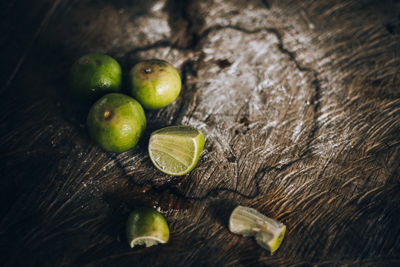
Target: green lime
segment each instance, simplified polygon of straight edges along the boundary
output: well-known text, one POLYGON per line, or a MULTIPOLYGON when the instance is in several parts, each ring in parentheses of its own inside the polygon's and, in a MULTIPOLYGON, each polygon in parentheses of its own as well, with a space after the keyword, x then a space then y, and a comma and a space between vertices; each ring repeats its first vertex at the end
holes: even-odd
POLYGON ((262 214, 256 210, 252 208, 242 206, 238 206, 232 211, 229 221, 229 229, 232 233, 239 234, 246 236, 253 236, 258 244, 265 249, 268 249, 272 254, 278 249, 282 242, 286 231, 286 226, 279 222, 262 214))
POLYGON ((158 212, 151 208, 143 207, 135 210, 131 212, 128 218, 126 225, 126 232, 127 240, 131 248, 137 245, 144 245, 147 247, 159 244, 168 242, 169 238, 169 230, 167 222, 163 216, 158 212))
POLYGON ((94 103, 89 112, 87 119, 87 127, 90 135, 97 144, 106 151, 117 152, 124 152, 134 147, 137 143, 145 130, 146 124, 146 119, 144 111, 141 105, 134 99, 125 95, 117 93, 111 93, 104 96, 94 103))
POLYGON ((84 102, 91 102, 96 100, 107 93, 116 92, 120 92, 122 76, 120 66, 117 61, 108 55, 100 54, 86 54, 78 59, 72 66, 70 74, 70 86, 74 96, 84 102))
POLYGON ((169 127, 163 128, 156 131, 151 134, 148 149, 150 158, 154 165, 161 171, 170 175, 178 176, 186 174, 192 170, 196 165, 203 149, 204 145, 204 136, 202 132, 194 127, 186 126, 171 126, 169 127))
POLYGON ((140 62, 133 67, 130 72, 131 92, 130 90, 131 95, 139 101, 145 109, 157 109, 162 108, 172 103, 179 95, 181 88, 181 79, 177 70, 172 65, 165 61, 156 59, 153 59, 140 62))

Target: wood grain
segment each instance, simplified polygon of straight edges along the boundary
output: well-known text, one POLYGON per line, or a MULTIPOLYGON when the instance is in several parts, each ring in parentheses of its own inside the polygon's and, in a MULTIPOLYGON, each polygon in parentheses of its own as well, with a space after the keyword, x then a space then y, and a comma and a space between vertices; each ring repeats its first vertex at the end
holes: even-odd
POLYGON ((399 181, 400 143, 400 7, 398 1, 243 1, 196 0, 108 1, 41 1, 34 3, 34 15, 23 16, 25 8, 13 1, 5 5, 1 30, 7 34, 0 44, 6 52, 1 80, 2 91, 1 136, 0 143, 2 163, 0 167, 2 215, 0 222, 1 262, 3 266, 256 266, 392 266, 400 265, 400 185, 399 181), (162 110, 147 112, 148 126, 144 137, 135 149, 121 154, 106 153, 92 143, 85 129, 85 120, 88 108, 69 99, 66 75, 73 61, 86 52, 108 53, 119 61, 125 73, 140 59, 162 58, 176 66, 182 75, 183 90, 176 102, 162 110), (153 167, 147 154, 147 139, 152 131, 164 126, 177 124, 192 125, 202 130, 206 137, 205 149, 196 168, 184 177, 173 177, 162 174, 153 167), (251 239, 231 234, 226 227, 230 212, 238 203, 252 207, 287 224, 288 234, 276 255, 271 256, 251 239), (169 244, 148 248, 129 249, 124 236, 124 224, 130 209, 143 205, 156 207, 165 215, 170 226, 171 238, 169 244), (13 29, 24 29, 25 42, 12 45, 23 36, 13 29))

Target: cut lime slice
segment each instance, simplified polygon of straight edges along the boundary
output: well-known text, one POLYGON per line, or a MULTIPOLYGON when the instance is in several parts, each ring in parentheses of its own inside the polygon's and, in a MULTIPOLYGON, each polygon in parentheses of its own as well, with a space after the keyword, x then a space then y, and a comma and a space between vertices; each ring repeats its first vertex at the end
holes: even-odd
POLYGON ((170 175, 178 176, 186 174, 192 170, 196 165, 204 146, 204 136, 201 131, 193 127, 187 126, 172 126, 160 129, 152 133, 149 142, 148 150, 150 158, 154 165, 161 171, 170 175))
POLYGON ((277 221, 262 214, 256 210, 252 208, 241 206, 237 206, 233 211, 230 217, 229 224, 229 229, 232 233, 239 234, 246 236, 253 236, 258 244, 265 249, 267 249, 273 254, 279 247, 283 240, 285 233, 286 229, 285 225, 277 221))
POLYGON ((151 208, 143 207, 135 210, 131 212, 128 218, 126 226, 126 233, 128 242, 131 248, 138 245, 144 245, 148 247, 162 243, 168 242, 169 238, 169 230, 168 225, 164 217, 158 212, 151 208))

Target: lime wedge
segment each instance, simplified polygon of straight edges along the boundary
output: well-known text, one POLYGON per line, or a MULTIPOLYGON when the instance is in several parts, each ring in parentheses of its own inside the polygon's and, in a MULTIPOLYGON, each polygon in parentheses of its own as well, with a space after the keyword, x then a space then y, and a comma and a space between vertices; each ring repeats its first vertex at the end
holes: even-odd
POLYGON ((283 240, 286 230, 286 226, 279 222, 262 214, 256 210, 252 208, 241 206, 237 206, 231 214, 229 222, 229 229, 232 233, 239 234, 246 236, 253 236, 258 244, 265 249, 267 249, 273 254, 279 247, 283 240))
POLYGON ((131 212, 128 218, 126 226, 126 233, 128 242, 131 248, 138 245, 144 245, 148 247, 162 243, 166 243, 169 239, 169 230, 168 225, 164 217, 158 212, 151 208, 143 207, 135 210, 131 212))
POLYGON ((203 149, 204 145, 204 136, 201 131, 193 127, 187 126, 171 126, 169 127, 163 128, 156 131, 151 134, 148 149, 149 155, 151 160, 156 167, 158 169, 164 173, 171 175, 178 176, 186 174, 192 170, 196 165, 203 149))

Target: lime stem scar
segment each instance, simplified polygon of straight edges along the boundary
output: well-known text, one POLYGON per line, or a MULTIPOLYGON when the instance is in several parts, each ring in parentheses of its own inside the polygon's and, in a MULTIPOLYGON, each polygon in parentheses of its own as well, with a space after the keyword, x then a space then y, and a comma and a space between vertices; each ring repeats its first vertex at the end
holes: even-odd
POLYGON ((104 113, 104 117, 105 119, 109 119, 111 117, 112 113, 109 111, 105 111, 104 113))
POLYGON ((152 72, 152 71, 151 67, 146 67, 144 70, 145 73, 148 74, 152 72))

